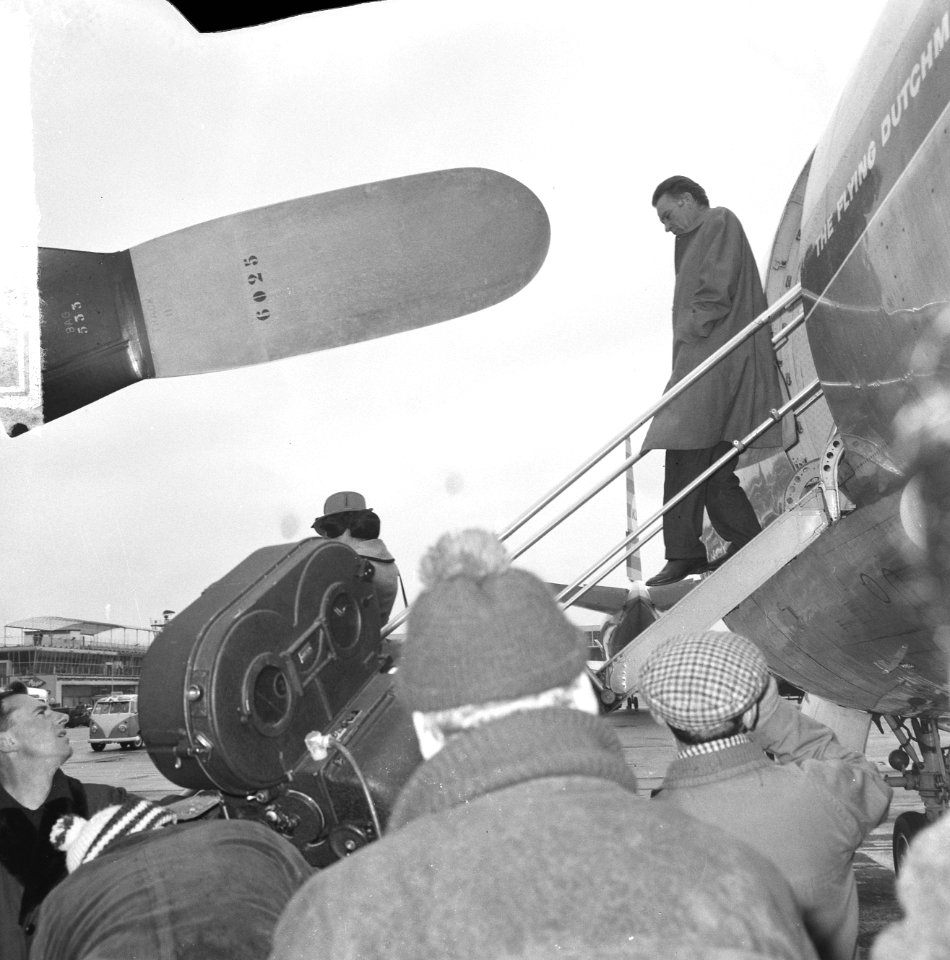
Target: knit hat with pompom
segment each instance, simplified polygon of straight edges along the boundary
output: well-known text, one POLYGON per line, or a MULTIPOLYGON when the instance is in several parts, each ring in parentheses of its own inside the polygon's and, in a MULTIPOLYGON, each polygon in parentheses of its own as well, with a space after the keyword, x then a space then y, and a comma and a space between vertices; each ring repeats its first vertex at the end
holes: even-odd
POLYGON ((66 865, 70 873, 83 863, 87 863, 103 853, 115 842, 130 835, 176 823, 176 814, 164 807, 141 800, 130 800, 120 805, 109 806, 99 811, 88 820, 75 815, 66 815, 58 819, 51 830, 50 841, 55 848, 66 853, 66 865))
POLYGON ((425 590, 410 607, 407 634, 395 678, 397 692, 411 710, 430 712, 520 698, 572 683, 586 667, 586 653, 579 630, 562 614, 549 587, 531 573, 510 567, 510 558, 497 536, 484 530, 472 529, 442 536, 420 561, 420 576, 425 590))

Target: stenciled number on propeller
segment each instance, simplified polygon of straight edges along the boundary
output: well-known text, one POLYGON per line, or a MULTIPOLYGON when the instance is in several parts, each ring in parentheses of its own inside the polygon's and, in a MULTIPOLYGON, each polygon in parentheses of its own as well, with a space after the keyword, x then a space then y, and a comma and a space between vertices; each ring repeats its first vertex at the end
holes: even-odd
MULTIPOLYGON (((247 281, 252 288, 264 283, 262 272, 257 272, 248 274, 247 281)), ((262 289, 254 289, 251 295, 251 299, 257 304, 263 303, 267 298, 266 292, 262 289)), ((269 319, 271 315, 270 310, 265 307, 256 311, 255 315, 258 320, 265 321, 269 319)), ((259 263, 258 256, 252 255, 244 259, 244 267, 256 267, 259 263)))
POLYGON ((64 328, 67 335, 79 334, 80 335, 88 333, 88 326, 82 325, 85 318, 83 312, 76 312, 84 310, 80 301, 76 301, 70 304, 70 311, 62 311, 61 316, 64 323, 64 328))

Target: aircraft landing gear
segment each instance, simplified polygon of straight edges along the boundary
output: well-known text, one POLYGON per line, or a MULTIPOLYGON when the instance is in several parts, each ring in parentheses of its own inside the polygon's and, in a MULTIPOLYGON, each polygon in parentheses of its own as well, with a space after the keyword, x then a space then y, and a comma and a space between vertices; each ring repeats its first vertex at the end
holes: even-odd
POLYGON ((900 773, 900 777, 890 776, 886 778, 891 785, 918 791, 925 807, 925 812, 908 811, 898 816, 894 826, 892 845, 895 873, 899 873, 901 863, 917 833, 944 814, 950 802, 950 790, 947 773, 950 748, 941 748, 938 721, 933 718, 905 718, 886 716, 885 719, 900 743, 900 747, 894 750, 888 758, 891 766, 900 773), (907 731, 907 722, 912 726, 912 732, 907 731))
POLYGON ((895 874, 899 874, 901 865, 912 841, 918 832, 930 823, 925 814, 917 811, 906 811, 898 816, 895 821, 892 838, 892 850, 895 874))
POLYGON ((624 700, 623 696, 615 693, 607 686, 599 691, 599 698, 601 705, 601 709, 603 713, 610 713, 615 711, 620 708, 624 700))

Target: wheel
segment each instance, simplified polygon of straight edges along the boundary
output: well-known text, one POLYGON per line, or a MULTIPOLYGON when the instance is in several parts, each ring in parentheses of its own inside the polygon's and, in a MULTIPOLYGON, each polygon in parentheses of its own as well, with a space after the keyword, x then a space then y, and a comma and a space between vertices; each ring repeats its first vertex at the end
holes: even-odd
POLYGON ((609 713, 618 709, 622 703, 622 699, 609 688, 606 687, 599 692, 600 705, 601 713, 609 713))
POLYGON ((899 874, 902 862, 907 853, 914 838, 929 822, 925 814, 915 811, 908 811, 901 814, 896 818, 893 830, 892 842, 893 858, 895 874, 899 874))
POLYGON ((91 742, 90 745, 92 750, 96 752, 100 752, 105 749, 105 744, 101 742, 91 742))
POLYGON ((140 735, 135 738, 135 740, 129 744, 130 749, 137 750, 141 749, 144 745, 144 741, 140 735))

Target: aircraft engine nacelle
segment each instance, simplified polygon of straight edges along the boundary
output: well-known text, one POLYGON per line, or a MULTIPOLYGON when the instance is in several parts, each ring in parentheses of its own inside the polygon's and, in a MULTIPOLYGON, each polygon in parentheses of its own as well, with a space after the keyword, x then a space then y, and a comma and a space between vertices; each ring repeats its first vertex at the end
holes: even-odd
POLYGON ((344 544, 315 537, 297 544, 266 547, 254 552, 164 626, 145 657, 140 684, 140 715, 143 737, 152 760, 164 777, 186 788, 218 791, 229 816, 265 821, 296 844, 310 862, 323 867, 375 837, 372 808, 384 823, 398 790, 420 760, 409 714, 395 699, 381 647, 379 611, 373 584, 373 566, 344 544), (325 759, 314 761, 304 739, 312 732, 331 735, 344 749, 331 749, 325 759))

